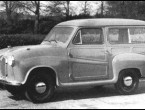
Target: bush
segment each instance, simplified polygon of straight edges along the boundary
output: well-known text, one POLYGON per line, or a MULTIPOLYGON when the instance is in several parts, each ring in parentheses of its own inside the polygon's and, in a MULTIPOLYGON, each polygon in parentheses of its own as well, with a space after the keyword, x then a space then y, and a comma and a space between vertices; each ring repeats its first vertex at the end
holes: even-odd
POLYGON ((12 47, 17 46, 32 45, 36 45, 41 43, 45 37, 45 35, 38 35, 24 34, 16 34, 14 35, 0 35, 0 49, 6 48, 8 46, 14 46, 12 47))
POLYGON ((55 21, 51 22, 53 21, 41 21, 39 27, 39 33, 42 34, 48 34, 50 31, 58 22, 53 22, 55 21))
POLYGON ((28 33, 26 34, 30 33, 28 34, 33 33, 34 27, 34 20, 28 20, 30 19, 26 20, 18 20, 17 22, 13 22, 11 25, 7 24, 8 23, 4 20, 0 19, 0 34, 24 34, 28 33))

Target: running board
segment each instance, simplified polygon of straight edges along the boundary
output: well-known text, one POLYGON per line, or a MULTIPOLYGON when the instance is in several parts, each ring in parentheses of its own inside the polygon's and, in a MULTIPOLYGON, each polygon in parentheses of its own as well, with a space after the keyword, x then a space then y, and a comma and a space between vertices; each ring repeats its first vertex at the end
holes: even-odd
POLYGON ((59 83, 59 86, 62 87, 68 87, 81 86, 94 86, 105 85, 110 84, 114 84, 118 81, 115 79, 111 80, 108 80, 96 81, 83 82, 79 82, 67 83, 59 83))
MULTIPOLYGON (((62 87, 68 87, 81 86, 97 86, 102 85, 115 84, 117 81, 117 79, 115 78, 111 80, 94 81, 84 82, 80 82, 66 83, 59 83, 59 86, 62 87)), ((145 82, 145 78, 142 78, 138 81, 141 82, 145 82)))

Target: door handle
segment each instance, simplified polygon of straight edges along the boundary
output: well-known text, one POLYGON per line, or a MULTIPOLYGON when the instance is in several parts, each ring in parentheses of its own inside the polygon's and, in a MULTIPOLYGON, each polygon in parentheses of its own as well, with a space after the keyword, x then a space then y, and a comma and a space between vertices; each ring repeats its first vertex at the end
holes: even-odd
POLYGON ((109 51, 107 50, 106 49, 105 54, 109 54, 109 51))
POLYGON ((73 58, 73 55, 70 53, 68 53, 68 56, 71 58, 73 58))

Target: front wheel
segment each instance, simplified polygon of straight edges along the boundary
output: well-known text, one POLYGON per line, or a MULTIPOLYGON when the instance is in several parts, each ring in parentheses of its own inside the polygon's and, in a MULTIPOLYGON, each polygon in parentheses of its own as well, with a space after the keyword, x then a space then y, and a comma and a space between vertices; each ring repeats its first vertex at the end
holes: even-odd
POLYGON ((138 73, 133 72, 135 71, 129 70, 125 70, 120 73, 118 81, 115 85, 116 88, 120 94, 127 95, 133 94, 137 89, 139 84, 139 78, 137 74, 138 73))
POLYGON ((50 75, 44 74, 36 74, 38 75, 33 75, 35 76, 31 77, 26 89, 25 94, 26 98, 30 100, 35 103, 41 103, 45 102, 50 101, 51 97, 52 98, 55 88, 55 84, 53 79, 50 75))

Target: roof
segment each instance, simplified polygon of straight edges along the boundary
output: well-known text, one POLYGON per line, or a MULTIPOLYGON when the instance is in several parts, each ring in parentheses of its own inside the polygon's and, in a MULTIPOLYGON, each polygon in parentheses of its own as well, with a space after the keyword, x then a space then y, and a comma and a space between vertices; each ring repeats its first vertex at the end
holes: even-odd
POLYGON ((106 18, 106 19, 104 18, 102 19, 82 19, 74 20, 63 22, 58 24, 57 26, 71 26, 84 27, 103 26, 135 26, 133 25, 140 26, 145 26, 145 21, 130 19, 120 19, 108 18, 110 19, 106 18))

